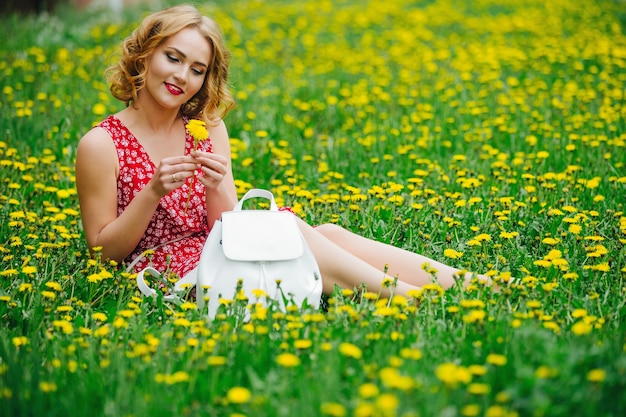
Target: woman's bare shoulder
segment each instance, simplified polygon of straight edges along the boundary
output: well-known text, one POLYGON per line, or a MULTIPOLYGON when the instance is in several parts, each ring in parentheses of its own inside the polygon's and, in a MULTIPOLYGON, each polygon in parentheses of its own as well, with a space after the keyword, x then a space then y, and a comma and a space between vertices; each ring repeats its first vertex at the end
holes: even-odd
POLYGON ((76 160, 77 169, 80 171, 95 169, 101 169, 107 167, 113 168, 117 171, 118 160, 115 145, 109 133, 103 128, 96 126, 87 132, 80 140, 77 147, 76 160))
POLYGON ((108 132, 101 127, 95 126, 86 133, 79 141, 77 151, 80 155, 81 151, 85 153, 100 152, 108 153, 115 152, 115 146, 108 132))
POLYGON ((226 126, 224 122, 221 119, 208 126, 209 132, 209 136, 212 142, 228 142, 229 138, 226 126))
POLYGON ((207 122, 207 126, 210 132, 215 132, 226 131, 226 126, 223 120, 224 119, 218 119, 208 124, 207 122))

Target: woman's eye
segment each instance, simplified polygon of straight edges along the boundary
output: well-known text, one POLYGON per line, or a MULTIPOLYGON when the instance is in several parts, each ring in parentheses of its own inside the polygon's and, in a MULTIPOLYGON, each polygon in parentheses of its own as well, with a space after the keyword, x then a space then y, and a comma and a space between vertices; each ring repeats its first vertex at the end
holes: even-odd
POLYGON ((179 60, 174 56, 170 54, 166 54, 167 58, 172 62, 179 62, 179 60))
POLYGON ((194 68, 194 69, 191 70, 197 75, 203 75, 204 73, 204 71, 203 70, 194 68))

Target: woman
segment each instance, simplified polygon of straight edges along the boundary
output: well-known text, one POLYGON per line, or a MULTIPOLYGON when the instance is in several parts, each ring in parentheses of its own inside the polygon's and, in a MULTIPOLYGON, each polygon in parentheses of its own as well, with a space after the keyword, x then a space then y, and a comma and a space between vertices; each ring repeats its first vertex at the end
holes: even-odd
MULTIPOLYGON (((104 258, 135 263, 136 272, 148 265, 149 260, 139 256, 147 249, 155 249, 150 257, 153 265, 162 272, 168 267, 181 277, 193 270, 198 262, 210 226, 225 211, 231 210, 237 201, 231 163, 228 133, 222 119, 234 104, 227 87, 230 54, 215 23, 191 6, 181 5, 149 15, 122 45, 123 58, 109 71, 112 94, 128 106, 101 122, 83 137, 78 146, 76 162, 76 180, 86 240, 90 248, 99 247, 104 258), (186 126, 189 119, 200 119, 207 123, 210 140, 199 142, 197 148, 186 126)), ((472 276, 417 254, 358 236, 336 225, 323 225, 313 228, 299 219, 301 230, 319 265, 323 280, 323 292, 329 294, 335 286, 351 288, 365 284, 369 291, 381 291, 386 297, 391 293, 380 284, 387 278, 398 277, 395 293, 403 293, 432 281, 432 276, 424 270, 424 263, 436 271, 437 282, 447 289, 460 277, 467 283, 472 276)))

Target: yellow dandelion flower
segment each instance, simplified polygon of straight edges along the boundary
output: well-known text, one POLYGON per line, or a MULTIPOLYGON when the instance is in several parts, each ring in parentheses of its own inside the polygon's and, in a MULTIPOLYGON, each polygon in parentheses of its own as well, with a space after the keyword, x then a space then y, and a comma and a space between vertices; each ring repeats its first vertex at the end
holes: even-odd
POLYGON ((395 282, 395 281, 393 278, 387 277, 385 278, 384 278, 381 284, 382 287, 387 288, 391 287, 395 282))
POLYGON ((347 411, 346 407, 339 403, 330 402, 332 403, 321 403, 320 410, 322 415, 326 415, 334 417, 343 417, 347 415, 347 411))
POLYGON ((407 291, 407 296, 413 298, 420 298, 423 294, 423 289, 411 289, 407 291))
POLYGON ((462 257, 463 253, 450 248, 444 250, 444 256, 448 258, 454 259, 458 259, 462 257))
POLYGON ((50 282, 46 282, 45 286, 53 290, 58 292, 62 290, 62 286, 58 283, 57 282, 49 281, 50 282))
POLYGON ((226 396, 229 403, 234 404, 244 404, 250 401, 252 394, 250 390, 244 387, 237 386, 229 389, 226 396))
POLYGON ((187 328, 191 326, 191 322, 188 320, 184 318, 178 318, 174 320, 173 324, 176 326, 184 327, 187 328))
POLYGON ((582 230, 582 226, 581 226, 578 224, 570 224, 568 228, 568 231, 573 234, 578 235, 582 230))
POLYGON ((12 337, 12 342, 15 347, 18 348, 21 346, 23 346, 29 343, 29 339, 27 337, 23 336, 12 337))
POLYGON ((134 310, 124 309, 118 312, 118 315, 125 318, 129 318, 134 316, 135 314, 134 310))
POLYGON ((485 319, 487 315, 485 311, 483 310, 477 309, 473 309, 463 316, 462 320, 466 323, 482 323, 485 319))
POLYGON ((602 369, 592 369, 594 370, 590 370, 587 374, 587 380, 591 382, 601 382, 605 380, 606 376, 606 371, 602 369))
POLYGON ((372 313, 377 316, 388 317, 392 316, 398 313, 399 309, 396 307, 390 307, 385 306, 378 308, 372 313))
POLYGON ((108 318, 106 314, 100 312, 96 312, 92 314, 92 319, 96 321, 104 322, 107 321, 108 318))
POLYGON ((557 245, 560 241, 560 239, 549 237, 547 237, 542 240, 542 243, 552 246, 557 245))
POLYGON ((353 413, 354 417, 370 417, 376 415, 376 409, 374 405, 370 403, 365 402, 363 403, 359 403, 355 408, 353 413))
POLYGON ((505 408, 499 405, 491 405, 485 412, 485 417, 505 417, 509 415, 509 414, 505 408))
POLYGON ((197 146, 197 142, 203 141, 208 139, 208 131, 205 122, 197 119, 191 119, 186 125, 187 130, 192 137, 197 146))
POLYGON ((506 364, 507 363, 507 359, 504 355, 491 353, 487 356, 486 361, 487 363, 492 364, 498 366, 502 366, 506 364))
POLYGON ((558 334, 560 333, 560 329, 559 325, 556 322, 549 320, 543 323, 543 325, 544 328, 551 330, 558 334))
POLYGON ((95 274, 91 274, 87 277, 87 281, 91 283, 96 283, 102 281, 103 278, 97 273, 93 273, 95 274))
POLYGON ((490 387, 488 384, 482 383, 471 383, 467 388, 467 392, 471 394, 478 395, 484 395, 489 393, 490 391, 490 387))
POLYGON ((189 302, 185 302, 180 305, 180 306, 182 310, 192 310, 197 308, 197 307, 196 303, 189 302))
POLYGON ((475 299, 464 299, 466 300, 461 300, 460 305, 465 308, 483 308, 485 307, 485 303, 481 300, 475 299))
POLYGON ((595 177, 589 180, 579 180, 584 183, 585 187, 589 189, 594 189, 598 187, 599 186, 602 179, 601 177, 595 177))
POLYGON ((342 355, 356 359, 360 359, 362 357, 362 353, 361 349, 357 346, 351 343, 347 342, 344 342, 339 345, 339 351, 342 355))
POLYGON ((107 109, 105 105, 101 103, 96 103, 92 108, 92 113, 95 115, 100 116, 104 115, 107 111, 107 109))
POLYGON ((608 272, 610 271, 610 267, 607 261, 606 262, 595 265, 587 265, 583 266, 583 269, 604 272, 608 272))
POLYGON ((468 368, 469 372, 473 375, 480 376, 484 375, 487 373, 487 369, 485 366, 481 365, 470 365, 468 368))
POLYGON ((103 325, 95 330, 93 334, 94 334, 95 337, 103 337, 110 333, 110 329, 109 325, 103 325))
POLYGON ((53 323, 53 327, 59 329, 65 334, 69 334, 73 333, 73 327, 71 323, 65 320, 54 320, 53 323))
POLYGON ((190 378, 188 373, 183 371, 179 371, 172 374, 168 374, 158 373, 155 376, 155 382, 160 383, 164 383, 168 385, 172 385, 183 382, 187 382, 190 378))
POLYGON ((546 268, 552 266, 552 262, 548 261, 550 260, 543 259, 538 260, 533 262, 534 265, 546 268))
POLYGON ((535 371, 535 377, 539 379, 546 379, 551 377, 556 374, 556 371, 552 368, 549 367, 545 365, 540 365, 535 371))
POLYGON ((312 341, 308 339, 300 339, 295 341, 294 342, 294 347, 297 349, 307 349, 311 347, 312 345, 312 341))
POLYGON ((39 384, 39 387, 42 392, 47 393, 53 392, 57 391, 57 387, 56 383, 52 382, 41 381, 39 384))
POLYGON ((600 257, 608 253, 608 249, 604 246, 601 244, 597 244, 597 245, 586 247, 587 253, 588 251, 587 256, 592 257, 600 257))
POLYGON ((346 297, 350 297, 354 294, 354 290, 346 288, 343 288, 341 292, 342 296, 346 297))
POLYGON ((376 400, 376 407, 383 412, 382 415, 391 415, 391 412, 396 410, 400 404, 399 400, 397 396, 391 393, 382 393, 376 400))
POLYGON ((113 323, 112 323, 114 327, 118 329, 121 328, 127 328, 129 325, 127 321, 123 318, 118 316, 114 319, 113 323))
POLYGON ((276 358, 276 362, 281 366, 288 368, 296 367, 300 364, 300 360, 299 357, 294 354, 286 352, 279 354, 276 358))
POLYGON ((431 292, 436 293, 441 296, 445 293, 445 290, 438 284, 433 283, 429 283, 422 286, 423 291, 429 291, 431 292))
POLYGON ((211 366, 222 366, 226 364, 227 362, 227 358, 223 356, 219 356, 215 355, 213 356, 209 356, 207 359, 207 364, 211 366))
POLYGON ((268 296, 267 295, 267 294, 264 290, 260 289, 253 289, 251 292, 257 299, 268 296))
POLYGON ((22 268, 22 272, 25 274, 30 275, 34 274, 37 272, 37 268, 35 266, 31 266, 27 265, 22 268))
POLYGON ((359 396, 362 398, 371 398, 375 397, 379 394, 379 390, 378 386, 372 383, 365 383, 361 385, 360 385, 358 389, 359 396))
POLYGON ((463 406, 461 409, 461 415, 467 417, 471 417, 478 416, 480 413, 481 409, 480 405, 474 404, 470 404, 463 406))
POLYGON ((113 278, 113 274, 108 271, 104 270, 106 269, 101 269, 99 273, 99 274, 102 278, 103 279, 113 278))
POLYGON ((571 329, 572 333, 573 333, 579 336, 584 335, 590 333, 593 329, 593 325, 589 324, 584 321, 579 321, 572 325, 571 329))
POLYGON ((512 239, 518 236, 520 234, 517 232, 510 232, 502 231, 499 236, 502 238, 507 239, 512 239))
POLYGON ((373 301, 377 300, 379 298, 379 294, 378 294, 374 292, 366 292, 363 294, 363 298, 368 300, 373 301))
POLYGON ((448 363, 439 364, 435 370, 435 374, 438 379, 447 385, 453 386, 460 382, 463 383, 470 383, 472 376, 468 369, 462 366, 459 366, 453 363, 448 362, 448 363))

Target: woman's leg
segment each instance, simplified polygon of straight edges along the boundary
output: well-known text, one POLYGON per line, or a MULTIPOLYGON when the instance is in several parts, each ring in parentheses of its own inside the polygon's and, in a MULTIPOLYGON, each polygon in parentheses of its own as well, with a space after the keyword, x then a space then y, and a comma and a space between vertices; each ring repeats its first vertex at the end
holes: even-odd
MULTIPOLYGON (((333 224, 325 224, 313 229, 318 233, 324 236, 338 246, 381 271, 387 266, 387 274, 412 286, 422 286, 433 281, 433 276, 426 272, 424 268, 427 263, 429 269, 436 270, 437 283, 446 289, 452 287, 457 279, 463 274, 464 285, 473 279, 474 274, 462 271, 418 254, 390 245, 365 238, 333 224)), ((485 276, 476 276, 480 279, 489 282, 489 278, 485 276)))
MULTIPOLYGON (((382 286, 382 282, 386 279, 395 279, 391 275, 385 274, 381 268, 377 268, 365 261, 331 240, 321 233, 304 222, 299 220, 300 227, 307 242, 316 259, 323 278, 323 293, 330 294, 333 290, 335 284, 343 288, 358 288, 364 284, 368 291, 378 292, 380 290, 382 296, 388 298, 391 294, 389 289, 382 286)), ((393 293, 406 295, 409 290, 419 288, 414 285, 398 281, 393 293)))

